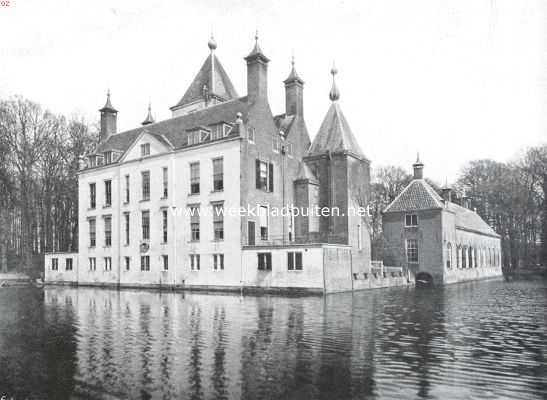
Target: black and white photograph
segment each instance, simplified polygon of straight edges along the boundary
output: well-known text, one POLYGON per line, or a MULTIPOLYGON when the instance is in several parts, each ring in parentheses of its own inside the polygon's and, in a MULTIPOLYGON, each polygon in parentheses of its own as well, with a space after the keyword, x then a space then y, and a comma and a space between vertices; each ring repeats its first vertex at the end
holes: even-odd
POLYGON ((501 399, 540 400, 547 399, 547 3, 543 0, 94 0, 0 0, 0 400, 84 399, 301 400, 501 399))

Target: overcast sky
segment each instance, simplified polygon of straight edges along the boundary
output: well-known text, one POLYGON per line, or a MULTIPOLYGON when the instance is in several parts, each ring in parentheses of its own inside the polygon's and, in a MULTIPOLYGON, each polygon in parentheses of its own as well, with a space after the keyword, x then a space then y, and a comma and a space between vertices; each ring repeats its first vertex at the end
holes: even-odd
POLYGON ((0 97, 20 94, 44 105, 53 111, 66 114, 81 113, 90 121, 98 118, 97 109, 104 105, 106 89, 111 88, 113 105, 119 110, 118 130, 134 128, 145 118, 149 99, 157 120, 170 118, 169 107, 177 103, 208 54, 207 42, 212 28, 218 44, 217 54, 241 96, 246 94, 246 68, 243 58, 252 48, 255 28, 259 30, 261 48, 271 60, 269 67, 269 100, 275 114, 284 112, 283 81, 289 73, 291 54, 294 48, 297 71, 305 81, 305 112, 312 140, 329 106, 330 70, 333 58, 339 71, 337 79, 341 95, 340 104, 365 154, 375 166, 393 164, 409 170, 418 150, 426 167, 425 174, 441 183, 454 180, 466 161, 479 158, 512 159, 527 146, 544 142, 547 135, 547 9, 545 0, 373 0, 339 1, 256 0, 116 1, 110 0, 78 1, 10 0, 10 7, 0 7, 0 97))

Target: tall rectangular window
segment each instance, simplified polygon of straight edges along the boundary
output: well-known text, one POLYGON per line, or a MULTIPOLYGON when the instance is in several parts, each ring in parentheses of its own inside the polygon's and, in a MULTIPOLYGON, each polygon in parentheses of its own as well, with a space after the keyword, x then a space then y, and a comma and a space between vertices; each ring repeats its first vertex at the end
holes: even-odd
POLYGON ((303 268, 303 261, 302 252, 288 252, 287 255, 287 266, 288 270, 302 270, 303 268))
POLYGON ((262 190, 269 192, 274 192, 274 167, 273 163, 269 163, 256 159, 255 164, 256 188, 262 190))
POLYGON ((166 271, 168 270, 168 255, 162 255, 163 270, 166 271))
POLYGON ((193 194, 199 194, 200 192, 200 164, 199 162, 195 162, 190 164, 190 193, 193 194))
POLYGON ((125 266, 125 270, 128 271, 130 270, 130 258, 129 256, 125 256, 124 259, 125 266))
POLYGON ((96 207, 96 184, 94 183, 90 183, 89 186, 89 193, 90 203, 89 207, 92 209, 95 209, 96 207))
POLYGON ((111 271, 112 269, 112 258, 110 257, 104 257, 104 271, 111 271))
POLYGON ((141 271, 150 271, 150 256, 141 256, 141 271))
POLYGON ((224 186, 223 183, 223 158, 215 158, 217 159, 213 159, 213 185, 214 191, 222 191, 224 186))
POLYGON ((168 210, 166 209, 162 209, 162 233, 163 243, 167 243, 168 239, 168 210))
POLYGON ((105 206, 107 207, 111 206, 112 202, 112 181, 110 180, 105 180, 105 206))
POLYGON ((251 127, 249 127, 247 131, 248 135, 248 141, 252 143, 256 142, 255 141, 255 128, 251 127))
POLYGON ((192 271, 199 271, 200 269, 200 255, 198 254, 191 254, 190 257, 190 266, 192 271))
POLYGON ((149 200, 150 198, 150 171, 142 171, 141 173, 142 187, 142 200, 149 200))
POLYGON ((165 167, 162 169, 163 181, 163 197, 164 199, 168 198, 168 169, 169 168, 165 167))
POLYGON ((268 240, 268 215, 267 210, 268 210, 266 206, 260 206, 259 211, 260 234, 261 240, 268 240))
POLYGON ((218 270, 224 270, 224 254, 213 254, 213 270, 217 271, 218 270))
POLYGON ((89 246, 91 247, 95 247, 96 245, 96 220, 95 218, 91 218, 88 220, 89 226, 89 241, 90 239, 89 246))
POLYGON ((52 262, 51 266, 51 270, 53 271, 57 271, 58 269, 58 259, 56 258, 52 258, 51 262, 52 262))
POLYGON ((96 271, 96 258, 94 257, 90 257, 89 260, 89 271, 96 271))
POLYGON ((108 151, 104 153, 105 163, 106 164, 108 164, 112 163, 112 152, 110 151, 108 151))
POLYGON ((224 212, 223 203, 213 203, 213 215, 214 241, 224 240, 224 212))
POLYGON ((199 205, 193 205, 188 207, 189 209, 190 217, 191 239, 191 241, 199 241, 200 239, 200 224, 199 205))
POLYGON ((150 155, 150 145, 149 143, 145 143, 140 145, 141 151, 141 157, 144 157, 150 155))
POLYGON ((66 258, 65 261, 65 270, 68 271, 72 271, 73 269, 73 259, 71 258, 66 258))
POLYGON ((407 261, 410 263, 418 263, 418 243, 416 239, 407 239, 406 243, 406 247, 407 261))
POLYGON ((104 243, 105 247, 110 247, 112 243, 112 217, 110 216, 105 216, 104 219, 104 225, 105 241, 104 243))
POLYGON ((125 175, 125 203, 129 203, 130 201, 130 177, 129 175, 125 175))
POLYGON ((130 243, 130 214, 129 212, 125 212, 124 215, 124 230, 125 242, 124 240, 125 245, 129 245, 130 243))
POLYGON ((142 211, 142 216, 141 220, 142 226, 142 239, 145 240, 149 240, 150 238, 150 212, 148 211, 142 211))
POLYGON ((272 271, 272 262, 271 253, 259 253, 257 254, 258 260, 258 270, 272 271))

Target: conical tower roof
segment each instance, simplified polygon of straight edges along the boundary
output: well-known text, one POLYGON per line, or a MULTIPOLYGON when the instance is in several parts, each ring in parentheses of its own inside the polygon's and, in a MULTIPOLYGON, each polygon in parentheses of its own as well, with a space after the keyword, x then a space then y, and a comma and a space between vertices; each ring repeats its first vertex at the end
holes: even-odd
POLYGON ((225 101, 238 98, 239 97, 231 81, 219 60, 214 53, 217 45, 212 37, 208 44, 208 46, 211 51, 209 55, 185 93, 179 102, 175 106, 171 107, 171 110, 178 108, 196 101, 203 100, 205 91, 210 96, 215 96, 225 101))

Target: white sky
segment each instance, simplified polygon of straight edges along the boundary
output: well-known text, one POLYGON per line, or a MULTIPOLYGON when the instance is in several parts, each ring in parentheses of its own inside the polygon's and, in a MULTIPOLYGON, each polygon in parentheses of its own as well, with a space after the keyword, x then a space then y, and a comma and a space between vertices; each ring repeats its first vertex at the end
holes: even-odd
POLYGON ((66 114, 81 113, 90 121, 98 118, 97 109, 104 105, 106 88, 111 88, 113 105, 119 110, 118 125, 120 131, 138 126, 145 117, 150 98, 156 120, 170 118, 169 108, 179 100, 208 54, 207 43, 212 26, 218 45, 217 54, 241 96, 246 93, 246 67, 242 58, 252 49, 254 32, 258 27, 262 49, 271 60, 269 67, 270 103, 275 114, 284 112, 284 92, 282 81, 289 74, 291 53, 295 51, 297 71, 305 81, 305 110, 308 127, 313 138, 329 106, 330 70, 333 58, 339 71, 337 80, 341 95, 340 104, 365 154, 374 165, 395 164, 409 170, 418 150, 426 166, 425 174, 441 183, 447 178, 452 181, 466 161, 479 158, 510 159, 525 147, 545 141, 547 121, 547 2, 539 0, 455 0, 257 1, 253 0, 119 1, 108 0, 78 1, 11 0, 9 7, 0 7, 0 97, 19 94, 41 103, 53 111, 66 114))

